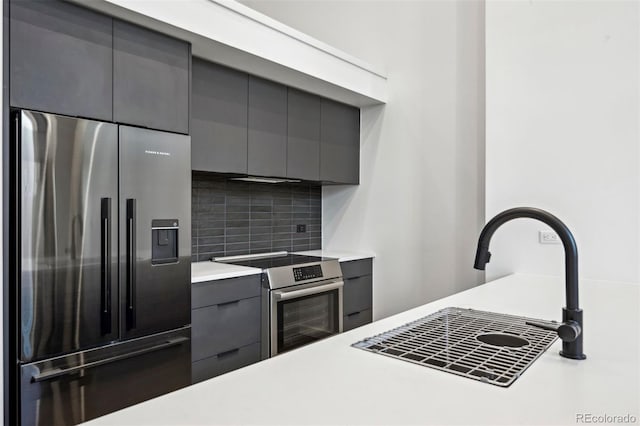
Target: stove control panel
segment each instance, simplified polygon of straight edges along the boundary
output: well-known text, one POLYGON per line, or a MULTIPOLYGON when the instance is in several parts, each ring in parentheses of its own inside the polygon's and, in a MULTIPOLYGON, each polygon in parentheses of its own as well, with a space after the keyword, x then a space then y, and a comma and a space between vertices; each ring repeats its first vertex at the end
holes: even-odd
POLYGON ((322 278, 323 276, 321 265, 317 264, 319 265, 314 265, 298 267, 294 267, 293 270, 294 279, 296 282, 301 281, 317 278, 322 278))

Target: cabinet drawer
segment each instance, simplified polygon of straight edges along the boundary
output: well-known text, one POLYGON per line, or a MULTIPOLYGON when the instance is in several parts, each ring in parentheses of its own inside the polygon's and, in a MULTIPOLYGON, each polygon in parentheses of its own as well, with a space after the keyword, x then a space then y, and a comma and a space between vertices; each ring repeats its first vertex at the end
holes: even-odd
POLYGON ((343 296, 344 300, 343 311, 345 315, 372 308, 372 275, 361 276, 361 277, 344 280, 343 296))
POLYGON ((256 343, 221 353, 217 355, 192 363, 192 383, 196 383, 254 363, 260 361, 260 343, 256 343))
POLYGON ((362 311, 343 316, 343 331, 347 331, 361 326, 372 322, 372 309, 368 309, 362 311))
POLYGON ((260 317, 261 312, 260 297, 254 297, 192 310, 192 361, 200 360, 220 353, 256 342, 260 341, 260 317))
POLYGON ((340 264, 342 270, 343 276, 346 279, 353 278, 365 275, 372 275, 372 260, 370 257, 369 259, 355 260, 354 261, 342 262, 340 264))
POLYGON ((196 283, 192 285, 192 309, 193 309, 259 296, 260 294, 260 286, 261 274, 255 274, 255 275, 196 283))

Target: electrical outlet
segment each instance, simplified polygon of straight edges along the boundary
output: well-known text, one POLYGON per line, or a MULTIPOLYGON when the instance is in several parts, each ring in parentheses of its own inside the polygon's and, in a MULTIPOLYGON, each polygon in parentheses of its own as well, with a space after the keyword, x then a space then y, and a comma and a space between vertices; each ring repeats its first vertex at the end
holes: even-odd
POLYGON ((306 231, 306 224, 297 224, 296 227, 296 232, 299 233, 305 233, 306 231))
POLYGON ((553 231, 539 231, 539 243, 542 244, 560 244, 561 242, 560 238, 559 238, 558 234, 553 231))

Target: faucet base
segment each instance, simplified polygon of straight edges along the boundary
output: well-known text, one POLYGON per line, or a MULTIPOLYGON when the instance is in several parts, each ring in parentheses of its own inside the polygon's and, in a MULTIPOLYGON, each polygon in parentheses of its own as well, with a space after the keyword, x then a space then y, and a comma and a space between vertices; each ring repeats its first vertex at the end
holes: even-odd
POLYGON ((587 358, 587 356, 586 355, 582 353, 577 355, 573 354, 568 354, 563 351, 559 351, 559 354, 563 357, 576 360, 583 360, 587 358))
POLYGON ((580 327, 580 332, 574 341, 563 341, 562 346, 562 350, 560 351, 560 355, 566 358, 577 360, 582 360, 586 359, 586 355, 583 352, 583 337, 584 333, 583 316, 583 311, 580 309, 568 309, 565 307, 562 311, 562 315, 563 323, 567 323, 574 320, 580 327))

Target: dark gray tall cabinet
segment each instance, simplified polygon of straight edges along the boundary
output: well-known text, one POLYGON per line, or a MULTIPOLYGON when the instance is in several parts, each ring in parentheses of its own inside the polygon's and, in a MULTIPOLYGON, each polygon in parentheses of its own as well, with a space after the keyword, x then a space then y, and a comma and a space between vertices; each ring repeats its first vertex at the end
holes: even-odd
POLYGON ((320 155, 320 124, 321 98, 317 96, 289 88, 288 93, 287 152, 287 177, 315 181, 319 181, 320 155))
POLYGON ((270 81, 251 76, 249 80, 248 139, 248 175, 283 177, 287 175, 287 87, 270 81))
POLYGON ((112 22, 111 18, 65 2, 39 1, 12 1, 9 8, 10 12, 10 106, 103 120, 112 122, 112 22))
POLYGON ((113 96, 115 121, 157 129, 182 133, 189 133, 189 109, 190 45, 180 40, 121 21, 115 20, 113 30, 113 50, 114 83, 113 96))
POLYGON ((322 99, 321 110, 320 174, 320 180, 324 182, 355 184, 359 184, 359 159, 360 147, 359 143, 360 129, 360 109, 326 99, 322 99))
POLYGON ((12 0, 10 4, 10 106, 15 107, 122 123, 185 134, 189 132, 190 60, 190 44, 156 32, 103 15, 64 1, 42 1, 12 0))
POLYGON ((192 170, 231 173, 247 173, 248 97, 248 76, 249 75, 193 57, 192 70, 192 108, 191 125, 192 147, 192 170))

